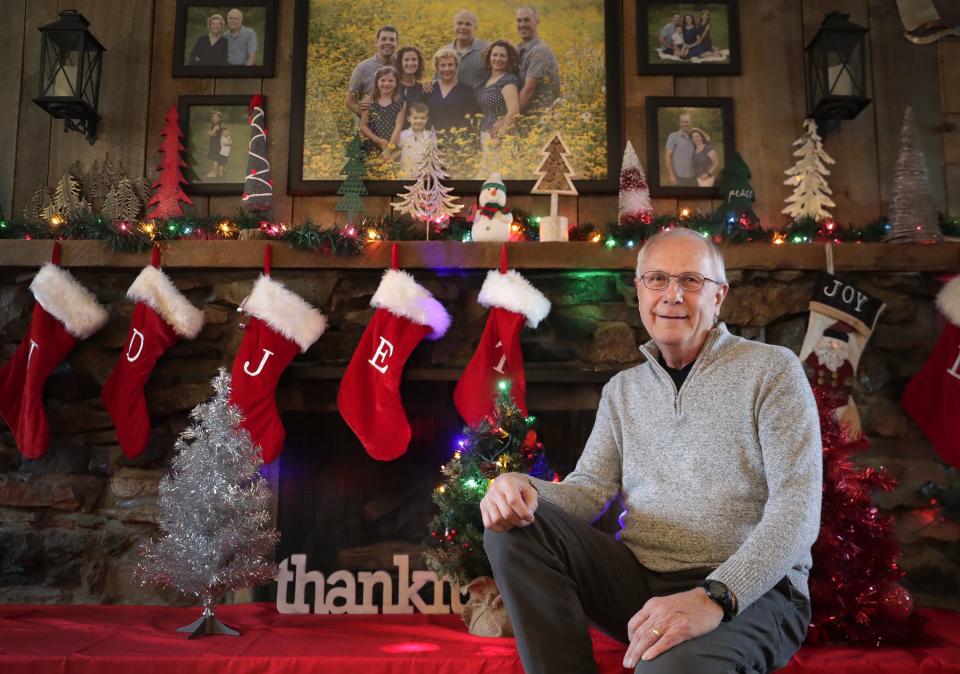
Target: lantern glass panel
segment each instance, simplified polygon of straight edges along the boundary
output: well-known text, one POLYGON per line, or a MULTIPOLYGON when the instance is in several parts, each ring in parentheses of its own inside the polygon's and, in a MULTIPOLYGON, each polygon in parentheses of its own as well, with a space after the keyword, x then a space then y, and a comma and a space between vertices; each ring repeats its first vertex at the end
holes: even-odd
POLYGON ((44 85, 43 96, 74 98, 79 96, 77 90, 78 84, 78 71, 81 64, 82 52, 81 48, 82 42, 77 34, 70 34, 70 39, 63 39, 63 34, 46 35, 47 41, 45 45, 45 65, 46 71, 43 78, 44 85))

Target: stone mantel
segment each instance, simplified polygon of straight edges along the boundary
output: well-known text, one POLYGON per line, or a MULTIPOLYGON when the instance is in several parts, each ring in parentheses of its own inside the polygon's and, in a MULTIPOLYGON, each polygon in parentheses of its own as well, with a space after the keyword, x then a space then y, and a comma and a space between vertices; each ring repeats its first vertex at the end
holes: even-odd
MULTIPOLYGON (((917 244, 847 243, 832 246, 835 271, 960 272, 960 241, 932 245, 917 244)), ((513 242, 508 244, 510 267, 521 269, 629 270, 634 267, 636 250, 623 247, 609 248, 601 244, 582 242, 513 242)), ((264 240, 241 241, 176 241, 163 243, 163 267, 174 269, 258 269, 262 267, 264 240)), ((398 241, 401 267, 408 269, 491 269, 499 265, 500 243, 467 243, 444 241, 398 241)), ((826 245, 817 243, 774 245, 765 242, 722 246, 728 270, 817 270, 826 268, 826 245)), ((273 269, 382 269, 389 266, 391 242, 371 242, 359 255, 351 257, 325 255, 294 249, 285 242, 271 242, 273 269)), ((112 253, 102 241, 61 240, 62 264, 69 268, 140 268, 149 263, 149 253, 112 253)), ((35 268, 50 259, 53 242, 49 241, 0 240, 0 268, 35 268)))

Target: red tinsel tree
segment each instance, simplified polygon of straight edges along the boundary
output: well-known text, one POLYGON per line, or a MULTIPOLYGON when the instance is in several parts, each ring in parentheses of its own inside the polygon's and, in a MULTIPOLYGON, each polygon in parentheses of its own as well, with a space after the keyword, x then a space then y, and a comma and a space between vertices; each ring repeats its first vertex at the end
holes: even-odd
POLYGON ((646 224, 652 222, 653 212, 646 175, 632 144, 628 141, 626 145, 620 175, 618 209, 618 221, 620 225, 625 225, 641 223, 646 224))
POLYGON ((248 148, 248 162, 242 201, 244 210, 250 213, 258 213, 266 215, 273 207, 273 184, 270 163, 267 157, 267 131, 265 117, 265 98, 257 93, 252 98, 249 106, 251 137, 248 148))
POLYGON ((188 164, 182 159, 181 154, 185 149, 180 140, 182 133, 179 123, 179 117, 176 106, 171 106, 166 114, 165 119, 167 123, 162 133, 164 140, 160 148, 163 157, 158 168, 159 173, 157 179, 151 186, 155 191, 147 205, 155 207, 145 216, 146 219, 179 217, 184 215, 180 202, 192 205, 192 200, 182 191, 181 184, 189 184, 180 168, 188 168, 188 164))
POLYGON ((809 582, 813 614, 807 640, 811 643, 846 643, 870 646, 877 646, 906 641, 911 630, 912 596, 899 582, 904 573, 895 562, 900 553, 898 545, 892 539, 892 517, 880 513, 871 496, 873 490, 892 491, 897 483, 885 470, 872 468, 858 469, 849 458, 852 453, 867 448, 866 439, 850 444, 836 419, 826 391, 814 386, 820 418, 823 447, 823 496, 820 534, 812 549, 813 563, 809 582))

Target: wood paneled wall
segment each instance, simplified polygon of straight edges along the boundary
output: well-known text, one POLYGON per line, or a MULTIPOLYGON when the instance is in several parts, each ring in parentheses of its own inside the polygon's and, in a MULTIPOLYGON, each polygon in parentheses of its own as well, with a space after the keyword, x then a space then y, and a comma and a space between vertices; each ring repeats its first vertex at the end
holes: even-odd
MULTIPOLYGON (((77 158, 87 163, 108 153, 115 160, 122 160, 129 174, 153 173, 166 109, 182 94, 266 94, 278 219, 328 221, 337 196, 292 197, 286 194, 293 35, 293 0, 280 0, 276 78, 264 79, 171 78, 172 41, 176 2, 165 0, 3 0, 9 24, 7 58, 0 63, 0 86, 8 112, 0 129, 0 204, 6 213, 19 213, 35 190, 44 183, 52 186, 77 158), (37 27, 55 19, 59 9, 76 8, 91 21, 91 30, 107 48, 101 97, 102 119, 99 141, 92 147, 77 133, 63 134, 62 125, 34 104, 40 47, 37 27)), ((738 149, 750 165, 758 198, 757 212, 768 226, 784 222, 779 211, 790 189, 783 184, 783 172, 792 162, 790 143, 799 135, 804 112, 803 50, 828 10, 849 11, 852 21, 869 27, 871 105, 825 144, 837 163, 830 178, 839 222, 865 224, 886 211, 903 112, 908 103, 916 111, 934 199, 939 209, 960 214, 960 41, 943 41, 936 45, 918 46, 906 42, 893 0, 741 0, 742 75, 737 77, 640 77, 635 70, 637 0, 624 0, 622 21, 624 117, 627 135, 645 161, 644 99, 649 95, 733 96, 738 149)), ((616 196, 561 197, 561 212, 574 220, 604 223, 616 217, 616 196)), ((201 213, 231 213, 237 208, 237 197, 197 197, 194 202, 201 213)), ((511 205, 540 213, 548 208, 547 197, 512 196, 511 205)), ((388 197, 367 198, 369 214, 386 213, 388 197)), ((676 199, 656 200, 657 211, 668 212, 679 207, 676 199)), ((682 205, 709 210, 710 201, 682 200, 682 205)))

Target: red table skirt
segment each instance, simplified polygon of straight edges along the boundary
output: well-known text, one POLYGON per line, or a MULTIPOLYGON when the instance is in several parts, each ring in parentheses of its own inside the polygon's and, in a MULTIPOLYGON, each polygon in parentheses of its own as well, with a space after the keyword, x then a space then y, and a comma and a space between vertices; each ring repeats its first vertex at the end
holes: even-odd
MULTIPOLYGON (((358 673, 365 674, 464 674, 523 673, 513 640, 471 637, 457 616, 280 615, 270 603, 218 607, 217 617, 241 632, 240 637, 212 636, 189 641, 174 630, 198 618, 199 609, 133 606, 0 605, 0 673, 5 674, 127 674, 216 674, 358 673)), ((960 673, 960 613, 930 609, 922 611, 926 629, 923 643, 909 649, 897 648, 866 650, 835 646, 805 646, 782 672, 793 674, 820 672, 852 674, 960 673)), ((594 651, 603 674, 622 673, 623 645, 599 633, 594 633, 594 651)))

